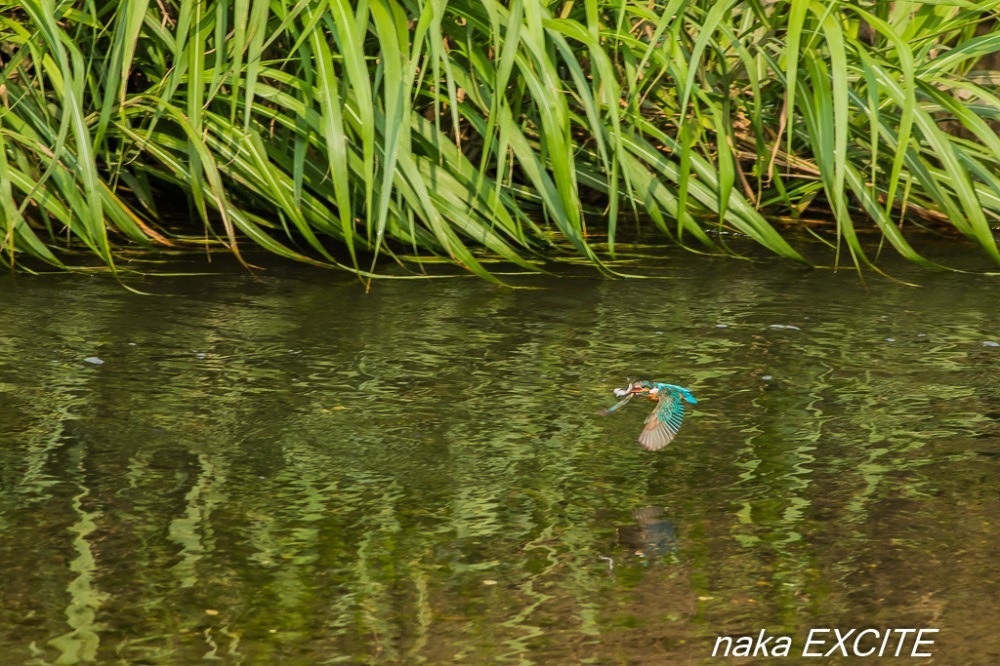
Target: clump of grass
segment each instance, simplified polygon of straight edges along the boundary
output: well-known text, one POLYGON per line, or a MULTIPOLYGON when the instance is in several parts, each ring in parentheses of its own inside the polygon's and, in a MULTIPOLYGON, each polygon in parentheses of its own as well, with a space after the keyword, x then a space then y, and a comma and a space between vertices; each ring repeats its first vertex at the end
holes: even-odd
POLYGON ((481 259, 486 255, 535 271, 554 240, 604 270, 612 271, 619 221, 635 217, 681 245, 726 252, 713 228, 738 231, 786 258, 804 260, 769 219, 809 217, 817 207, 828 211, 835 232, 833 263, 870 264, 858 236, 859 228, 875 226, 899 254, 930 266, 907 242, 907 227, 930 222, 951 226, 1000 263, 992 227, 1000 218, 1000 74, 976 69, 982 58, 1000 51, 997 1, 896 2, 675 0, 564 3, 472 1, 330 0, 326 3, 162 0, 87 2, 28 0, 0 10, 0 216, 2 252, 12 266, 26 256, 64 267, 81 247, 113 269, 122 245, 221 245, 236 253, 248 241, 285 257, 342 267, 366 278, 378 274, 380 256, 408 262, 448 259, 487 279, 497 280, 481 259), (195 224, 167 227, 161 208, 182 191, 195 224), (592 241, 599 224, 602 244, 592 241))

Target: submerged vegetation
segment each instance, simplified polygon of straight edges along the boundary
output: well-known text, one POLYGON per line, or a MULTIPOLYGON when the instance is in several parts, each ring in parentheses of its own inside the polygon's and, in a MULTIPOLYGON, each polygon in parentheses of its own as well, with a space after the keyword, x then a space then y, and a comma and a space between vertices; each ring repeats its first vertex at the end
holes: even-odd
POLYGON ((926 224, 950 226, 1000 263, 994 231, 1000 217, 1000 76, 982 59, 1000 51, 1000 2, 961 0, 932 2, 669 0, 598 2, 383 0, 309 2, 184 0, 25 1, 0 9, 0 248, 11 266, 30 258, 58 266, 81 263, 76 248, 85 248, 111 268, 125 245, 237 247, 247 240, 285 257, 343 267, 365 277, 378 272, 379 255, 410 263, 446 258, 489 279, 486 256, 533 269, 562 248, 611 269, 621 221, 635 219, 683 246, 726 252, 722 230, 744 234, 784 257, 803 260, 780 230, 820 216, 829 219, 835 263, 869 263, 857 233, 874 227, 899 254, 928 264, 907 242, 907 227, 926 224))

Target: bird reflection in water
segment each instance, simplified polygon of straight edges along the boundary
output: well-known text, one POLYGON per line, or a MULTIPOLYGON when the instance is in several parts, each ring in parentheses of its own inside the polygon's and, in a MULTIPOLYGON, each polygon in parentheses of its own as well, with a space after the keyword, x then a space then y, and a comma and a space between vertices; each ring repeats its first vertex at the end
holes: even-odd
POLYGON ((601 559, 607 562, 610 570, 633 562, 646 565, 675 551, 677 547, 677 538, 674 523, 664 516, 662 507, 651 506, 633 510, 632 515, 635 520, 633 524, 616 526, 616 541, 618 546, 624 547, 625 552, 618 562, 614 557, 601 556, 601 559))

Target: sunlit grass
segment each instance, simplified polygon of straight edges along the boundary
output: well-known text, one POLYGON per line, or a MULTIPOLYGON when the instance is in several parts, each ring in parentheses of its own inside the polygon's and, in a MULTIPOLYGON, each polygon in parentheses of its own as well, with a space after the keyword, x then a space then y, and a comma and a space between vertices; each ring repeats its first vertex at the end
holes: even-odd
POLYGON ((422 258, 445 258, 487 279, 497 279, 479 258, 484 253, 534 271, 550 258, 553 241, 610 273, 622 219, 653 226, 674 242, 712 252, 729 252, 714 230, 738 231, 787 259, 803 259, 770 220, 831 211, 832 264, 870 264, 857 232, 876 227, 897 253, 930 265, 908 242, 908 227, 928 223, 952 227, 1000 263, 994 230, 1000 220, 1000 73, 976 69, 982 57, 1000 51, 1000 2, 680 1, 542 3, 534 0, 468 2, 370 0, 359 3, 164 1, 57 2, 29 0, 0 9, 0 193, 3 255, 12 266, 29 257, 58 266, 81 265, 80 248, 112 268, 123 245, 221 245, 237 253, 241 244, 254 243, 280 256, 342 267, 363 277, 379 274, 384 256, 418 268, 422 258), (181 227, 165 224, 164 211, 179 207, 195 222, 181 227))

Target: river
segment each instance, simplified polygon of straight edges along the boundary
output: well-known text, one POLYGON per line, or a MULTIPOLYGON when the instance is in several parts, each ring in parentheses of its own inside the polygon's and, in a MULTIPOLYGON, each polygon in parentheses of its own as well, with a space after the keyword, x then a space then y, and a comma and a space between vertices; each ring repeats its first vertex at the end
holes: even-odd
POLYGON ((280 265, 257 271, 217 267, 211 275, 152 278, 129 284, 154 295, 133 294, 110 279, 60 275, 3 277, 0 287, 0 535, 0 651, 5 663, 185 663, 217 658, 227 663, 640 664, 747 663, 711 658, 719 636, 788 635, 797 656, 813 628, 934 628, 930 651, 941 663, 1000 664, 997 601, 1000 595, 1000 313, 994 277, 894 268, 912 287, 874 275, 704 257, 672 250, 646 279, 607 279, 595 275, 512 277, 521 289, 498 288, 475 278, 377 281, 368 294, 354 278, 313 268, 280 265), (683 384, 697 397, 675 442, 656 453, 634 443, 652 403, 636 400, 610 417, 597 415, 629 377, 683 384))

